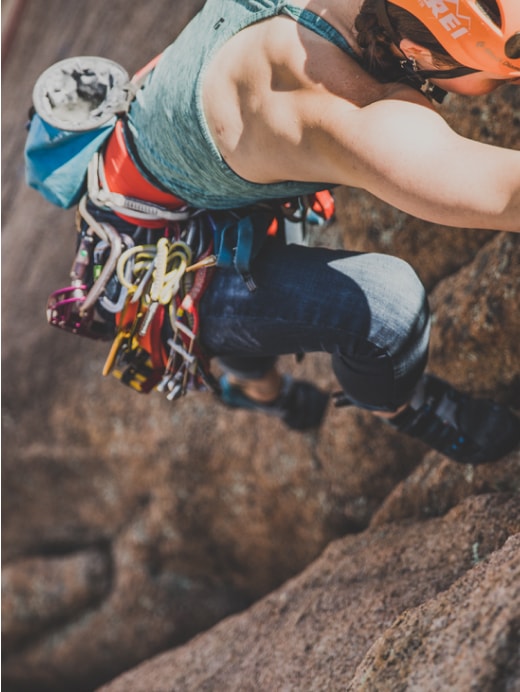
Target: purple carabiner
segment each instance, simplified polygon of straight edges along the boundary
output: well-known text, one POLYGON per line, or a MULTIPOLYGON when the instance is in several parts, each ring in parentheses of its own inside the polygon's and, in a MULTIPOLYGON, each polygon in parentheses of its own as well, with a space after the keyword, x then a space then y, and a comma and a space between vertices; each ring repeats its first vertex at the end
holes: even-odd
POLYGON ((94 339, 108 339, 113 337, 113 329, 106 322, 96 321, 94 317, 94 309, 84 312, 83 307, 88 294, 87 285, 79 284, 62 288, 55 291, 49 296, 46 313, 49 324, 69 332, 94 339))

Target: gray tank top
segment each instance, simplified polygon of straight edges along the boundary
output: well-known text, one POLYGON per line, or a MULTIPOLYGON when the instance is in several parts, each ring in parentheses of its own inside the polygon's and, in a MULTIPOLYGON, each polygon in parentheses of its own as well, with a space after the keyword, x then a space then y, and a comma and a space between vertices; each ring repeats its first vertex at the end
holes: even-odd
POLYGON ((333 186, 325 182, 307 183, 292 181, 269 184, 252 183, 235 174, 223 159, 210 134, 202 106, 202 82, 205 70, 216 51, 235 34, 250 25, 277 15, 288 15, 304 26, 330 41, 353 57, 357 57, 345 39, 327 22, 312 12, 290 5, 284 0, 208 0, 202 9, 172 44, 165 51, 147 82, 138 93, 130 111, 128 123, 136 151, 143 164, 162 186, 194 206, 212 209, 226 209, 244 206, 267 199, 280 199, 312 193, 333 186))

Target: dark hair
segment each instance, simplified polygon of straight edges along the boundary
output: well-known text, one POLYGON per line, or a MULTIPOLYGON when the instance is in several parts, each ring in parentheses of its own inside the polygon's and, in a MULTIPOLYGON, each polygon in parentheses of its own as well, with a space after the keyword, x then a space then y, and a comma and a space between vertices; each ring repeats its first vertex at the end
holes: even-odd
MULTIPOLYGON (((400 81, 403 77, 403 73, 400 63, 401 58, 392 52, 393 38, 390 34, 379 22, 376 9, 377 0, 365 0, 355 21, 355 28, 357 32, 357 42, 362 51, 364 68, 381 82, 400 81)), ((407 38, 428 49, 432 54, 433 62, 436 67, 455 67, 460 66, 439 43, 430 31, 414 16, 406 10, 387 2, 387 13, 395 35, 400 39, 407 38)))

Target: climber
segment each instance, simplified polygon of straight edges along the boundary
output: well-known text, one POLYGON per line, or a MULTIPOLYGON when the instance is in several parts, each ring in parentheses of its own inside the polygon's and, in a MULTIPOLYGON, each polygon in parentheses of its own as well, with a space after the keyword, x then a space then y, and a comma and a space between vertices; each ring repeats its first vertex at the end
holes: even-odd
MULTIPOLYGON (((520 6, 516 0, 327 0, 263 0, 257 3, 210 0, 163 55, 130 109, 127 135, 143 167, 161 186, 197 207, 235 208, 263 200, 313 192, 339 184, 363 188, 400 209, 426 220, 449 226, 520 231, 520 153, 471 141, 452 132, 431 102, 447 92, 469 95, 485 94, 504 84, 520 84, 520 6)), ((427 299, 415 272, 402 260, 388 256, 285 245, 275 238, 267 240, 251 269, 257 289, 251 292, 234 269, 218 269, 200 305, 201 341, 223 367, 222 399, 231 406, 243 406, 279 416, 290 426, 302 430, 320 424, 328 397, 310 383, 294 381, 278 372, 276 357, 282 354, 321 351, 331 352, 334 371, 343 391, 342 401, 374 411, 396 427, 422 439, 451 458, 472 463, 497 459, 519 443, 519 421, 504 407, 483 399, 472 399, 432 375, 425 374, 429 329, 427 299)))
MULTIPOLYGON (((406 213, 445 226, 520 232, 520 152, 476 142, 454 133, 437 110, 446 92, 471 96, 485 94, 504 84, 520 84, 520 4, 515 0, 366 0, 210 0, 158 59, 131 103, 124 124, 124 141, 141 175, 159 191, 194 208, 217 210, 244 209, 266 202, 309 195, 340 185, 362 188, 406 213)), ((279 416, 291 429, 306 430, 320 426, 330 397, 315 386, 280 373, 276 362, 279 355, 323 351, 331 354, 333 370, 343 391, 336 403, 368 409, 394 427, 420 439, 455 461, 474 464, 496 460, 520 443, 520 422, 505 406, 464 394, 426 371, 430 323, 426 293, 414 270, 403 260, 387 255, 286 244, 278 234, 266 237, 251 262, 249 279, 232 267, 217 267, 199 305, 201 347, 223 367, 220 397, 225 404, 279 416)), ((118 191, 139 198, 139 190, 118 191)))

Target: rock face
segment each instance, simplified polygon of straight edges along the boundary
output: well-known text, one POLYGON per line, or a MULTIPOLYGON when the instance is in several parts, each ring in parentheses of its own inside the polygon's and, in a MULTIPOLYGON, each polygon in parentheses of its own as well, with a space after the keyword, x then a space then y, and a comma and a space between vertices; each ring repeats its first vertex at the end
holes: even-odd
MULTIPOLYGON (((513 655, 504 658, 516 625, 499 612, 503 598, 514 598, 513 534, 518 531, 519 458, 515 453, 498 463, 473 470, 451 463, 359 411, 331 409, 319 434, 289 433, 280 423, 245 412, 229 413, 208 394, 192 395, 172 406, 155 393, 144 397, 101 375, 107 346, 48 328, 44 314, 47 295, 67 283, 74 245, 74 212, 54 208, 25 186, 23 164, 24 123, 34 81, 46 66, 69 55, 102 55, 122 63, 131 73, 163 49, 202 3, 149 3, 49 0, 44 4, 12 2, 4 17, 10 36, 3 65, 4 97, 2 126, 3 282, 3 553, 2 584, 3 686, 11 692, 89 691, 162 651, 181 646, 124 678, 127 689, 184 689, 208 689, 221 678, 233 690, 243 669, 242 690, 255 681, 266 690, 279 679, 302 689, 335 689, 312 680, 356 681, 357 689, 382 689, 395 671, 402 676, 385 689, 401 689, 413 670, 420 690, 439 656, 449 655, 457 634, 479 622, 481 673, 472 669, 479 690, 500 674, 512 690, 519 679, 513 655), (437 626, 450 640, 434 636, 439 611, 448 606, 461 616, 437 626), (255 606, 182 647, 188 639, 259 600, 255 606), (389 648, 399 652, 400 667, 384 656, 387 627, 389 648), (463 586, 475 578, 482 599, 471 598, 463 586), (482 605, 493 583, 497 593, 489 608, 482 605), (412 633, 420 632, 424 647, 410 645, 412 633), (262 663, 269 652, 280 674, 262 663), (176 679, 162 677, 174 660, 176 679)), ((338 190, 338 221, 312 241, 399 254, 412 263, 429 289, 434 316, 430 369, 465 389, 520 407, 519 237, 511 234, 437 228, 410 218, 358 191, 338 190)), ((463 133, 506 146, 515 145, 511 114, 520 108, 518 89, 509 86, 500 94, 473 100, 449 99, 445 108, 451 122, 463 133)), ((331 390, 336 388, 326 356, 314 355, 299 364, 284 358, 286 368, 331 390)))
POLYGON ((497 495, 469 499, 442 518, 419 522, 394 523, 332 543, 318 560, 305 571, 241 615, 229 618, 187 645, 160 656, 102 688, 102 692, 166 692, 188 690, 270 691, 275 690, 399 690, 477 689, 490 692, 518 682, 518 636, 520 556, 520 536, 508 538, 520 529, 520 499, 497 495))
POLYGON ((519 630, 518 621, 520 614, 520 537, 516 535, 508 540, 502 549, 491 556, 490 560, 477 566, 436 599, 426 602, 418 608, 408 610, 398 618, 368 652, 349 685, 349 689, 397 689, 406 684, 407 689, 419 690, 464 689, 494 690, 501 689, 518 689, 520 676, 519 630))

